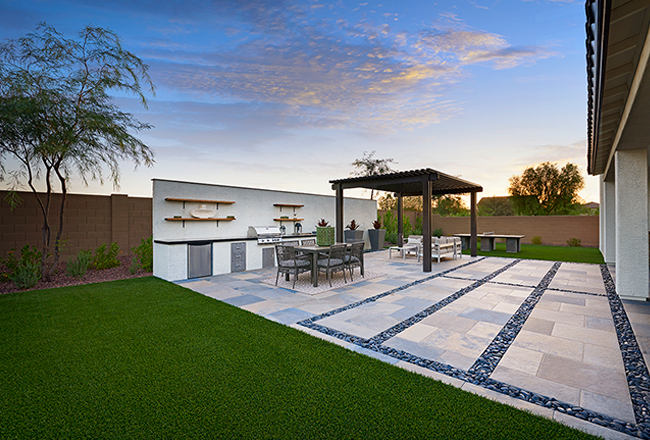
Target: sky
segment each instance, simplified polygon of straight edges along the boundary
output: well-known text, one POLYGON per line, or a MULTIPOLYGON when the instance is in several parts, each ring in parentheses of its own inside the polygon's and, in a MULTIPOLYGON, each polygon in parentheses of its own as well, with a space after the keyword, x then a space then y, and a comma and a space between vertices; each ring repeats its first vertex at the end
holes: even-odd
MULTIPOLYGON (((155 153, 155 166, 135 169, 131 163, 122 163, 120 188, 91 181, 87 187, 73 175, 68 192, 106 194, 119 192, 135 196, 150 196, 154 178, 325 194, 333 194, 329 180, 350 177, 353 161, 374 150, 376 158, 393 158, 395 171, 431 168, 484 186, 479 196, 507 195, 508 178, 545 161, 577 164, 585 176, 586 188, 579 194, 586 202, 599 199, 597 178, 586 175, 586 95, 584 3, 580 1, 513 0, 401 1, 181 0, 101 0, 0 0, 0 39, 17 38, 33 30, 43 20, 70 39, 88 24, 111 29, 121 37, 123 45, 146 63, 156 88, 146 110, 131 96, 115 95, 120 108, 155 127, 138 135, 155 153)), ((368 197, 362 190, 348 190, 345 195, 368 197)))

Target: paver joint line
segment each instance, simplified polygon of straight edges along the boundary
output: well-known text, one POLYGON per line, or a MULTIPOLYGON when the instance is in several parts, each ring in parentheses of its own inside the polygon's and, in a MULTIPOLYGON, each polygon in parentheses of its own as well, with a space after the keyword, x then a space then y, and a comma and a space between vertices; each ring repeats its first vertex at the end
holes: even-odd
MULTIPOLYGON (((563 292, 568 293, 573 293, 583 295, 606 297, 606 294, 602 294, 590 292, 585 292, 572 290, 547 287, 546 290, 551 291, 563 292)), ((490 281, 487 283, 493 284, 509 286, 525 288, 534 288, 537 286, 517 283, 511 283, 496 281, 490 281)), ((445 275, 444 278, 462 280, 467 280, 467 278, 445 275)))

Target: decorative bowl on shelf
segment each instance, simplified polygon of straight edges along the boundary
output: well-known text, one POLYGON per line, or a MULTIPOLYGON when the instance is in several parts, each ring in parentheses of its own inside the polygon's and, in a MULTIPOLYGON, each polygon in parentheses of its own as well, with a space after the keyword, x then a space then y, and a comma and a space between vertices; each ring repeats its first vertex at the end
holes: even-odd
POLYGON ((206 219, 212 217, 216 214, 216 210, 207 208, 205 204, 203 204, 198 208, 190 211, 190 215, 195 218, 204 219, 206 219))

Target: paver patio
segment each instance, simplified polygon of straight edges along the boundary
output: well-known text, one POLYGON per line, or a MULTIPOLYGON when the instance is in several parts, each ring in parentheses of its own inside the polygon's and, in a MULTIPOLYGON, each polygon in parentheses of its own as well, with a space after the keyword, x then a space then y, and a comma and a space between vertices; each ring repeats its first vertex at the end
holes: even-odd
POLYGON ((433 273, 424 273, 415 259, 388 259, 387 251, 366 254, 366 269, 386 275, 312 295, 264 284, 263 280, 275 275, 275 268, 184 281, 177 283, 206 295, 396 365, 550 418, 607 438, 627 438, 626 433, 639 437, 650 436, 650 379, 644 358, 650 353, 650 304, 620 301, 608 279, 610 273, 604 266, 583 264, 497 258, 465 258, 434 264, 433 273), (622 303, 625 314, 617 309, 622 303))

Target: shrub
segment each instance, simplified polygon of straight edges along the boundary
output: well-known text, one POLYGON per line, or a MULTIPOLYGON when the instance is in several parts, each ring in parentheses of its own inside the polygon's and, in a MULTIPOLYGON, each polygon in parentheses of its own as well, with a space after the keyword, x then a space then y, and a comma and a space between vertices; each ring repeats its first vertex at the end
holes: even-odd
POLYGON ((38 247, 26 245, 21 250, 20 258, 16 258, 16 249, 14 248, 10 251, 5 259, 2 259, 2 264, 6 267, 7 272, 3 274, 2 279, 8 281, 13 281, 19 289, 24 289, 32 287, 37 284, 41 276, 41 258, 42 254, 38 247))
POLYGON ((432 235, 437 237, 440 238, 443 234, 442 228, 438 228, 434 230, 432 235))
POLYGON ((106 247, 108 246, 104 243, 97 248, 96 253, 93 259, 92 264, 93 267, 99 270, 101 270, 119 266, 121 264, 117 256, 120 252, 119 247, 116 242, 110 244, 110 248, 107 252, 106 247))
POLYGON ((26 261, 22 261, 19 265, 14 273, 9 277, 19 289, 27 289, 36 285, 41 277, 41 267, 40 262, 26 261))
POLYGON ((535 245, 541 245, 542 241, 542 240, 541 236, 535 236, 531 238, 531 243, 535 245))
POLYGON ((581 247, 581 240, 577 238, 569 238, 571 239, 567 240, 567 245, 574 247, 581 247))
POLYGON ((419 216, 417 217, 416 218, 416 222, 415 226, 412 231, 412 234, 417 235, 422 235, 423 225, 423 218, 419 216))
POLYGON ((68 275, 77 278, 82 278, 86 273, 92 261, 93 261, 92 252, 88 250, 87 251, 81 250, 76 259, 68 261, 66 268, 68 275))
POLYGON ((153 246, 152 237, 145 239, 143 238, 140 245, 131 249, 134 254, 131 266, 129 269, 132 274, 136 273, 140 269, 149 272, 153 272, 153 246))

